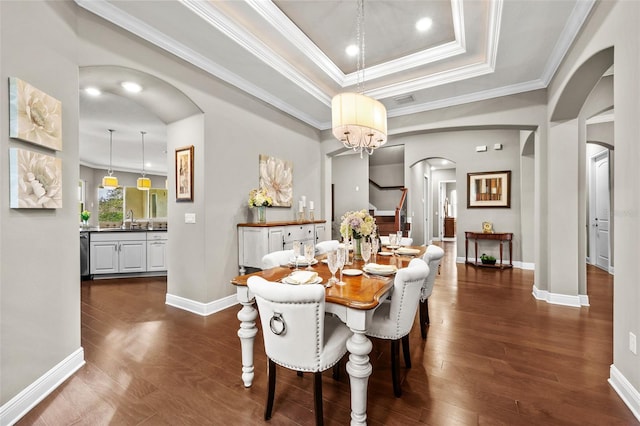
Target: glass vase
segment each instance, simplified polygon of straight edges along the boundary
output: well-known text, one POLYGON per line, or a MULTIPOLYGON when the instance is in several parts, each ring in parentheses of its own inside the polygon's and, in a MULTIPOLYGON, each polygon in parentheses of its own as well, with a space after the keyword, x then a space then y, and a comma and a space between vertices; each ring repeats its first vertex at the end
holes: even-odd
POLYGON ((352 238, 353 252, 353 256, 354 260, 363 260, 361 253, 361 248, 362 238, 354 238, 356 237, 352 238))
POLYGON ((258 206, 257 209, 257 215, 258 219, 257 222, 260 223, 266 223, 266 206, 258 206))

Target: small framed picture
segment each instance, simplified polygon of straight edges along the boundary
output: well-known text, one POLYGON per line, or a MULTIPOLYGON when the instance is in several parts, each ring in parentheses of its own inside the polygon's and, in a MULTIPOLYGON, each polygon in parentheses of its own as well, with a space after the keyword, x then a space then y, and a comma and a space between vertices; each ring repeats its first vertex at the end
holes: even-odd
POLYGON ((175 154, 175 167, 176 189, 176 202, 187 201, 193 201, 194 194, 193 191, 193 175, 194 153, 194 146, 189 146, 176 149, 175 154))

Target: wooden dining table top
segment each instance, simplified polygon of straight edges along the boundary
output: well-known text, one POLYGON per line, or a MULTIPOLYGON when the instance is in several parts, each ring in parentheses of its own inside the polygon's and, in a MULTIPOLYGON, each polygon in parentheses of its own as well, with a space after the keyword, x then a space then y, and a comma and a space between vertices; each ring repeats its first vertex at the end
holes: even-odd
MULTIPOLYGON (((381 299, 393 285, 394 275, 383 276, 364 273, 356 276, 348 276, 343 274, 344 285, 338 285, 334 283, 331 287, 326 288, 326 302, 337 304, 352 308, 366 310, 376 307, 381 299)), ((250 276, 259 276, 269 281, 278 283, 295 269, 284 265, 248 274, 237 276, 231 280, 231 284, 238 286, 246 286, 250 276)), ((375 263, 383 265, 387 264, 394 265, 399 269, 406 267, 413 258, 421 258, 426 250, 426 246, 412 246, 413 249, 418 249, 419 253, 412 255, 395 254, 391 256, 377 255, 375 263)), ((312 265, 312 270, 320 275, 323 284, 327 283, 331 276, 328 266, 322 260, 326 258, 326 254, 315 257, 319 263, 312 265)), ((345 265, 344 269, 362 269, 365 263, 361 260, 353 260, 352 265, 345 265)), ((382 252, 392 252, 383 246, 382 252)), ((302 266, 298 268, 304 270, 307 266, 302 266)), ((339 279, 339 270, 335 275, 339 279)))

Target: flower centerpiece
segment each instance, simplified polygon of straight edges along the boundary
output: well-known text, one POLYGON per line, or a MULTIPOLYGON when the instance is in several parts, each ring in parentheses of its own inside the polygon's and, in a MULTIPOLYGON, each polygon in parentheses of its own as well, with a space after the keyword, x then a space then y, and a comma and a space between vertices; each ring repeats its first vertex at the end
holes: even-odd
POLYGON ((252 189, 249 194, 248 204, 250 208, 257 207, 258 209, 258 223, 266 223, 266 207, 269 207, 273 205, 273 199, 267 194, 267 190, 264 188, 260 188, 258 189, 252 189))
POLYGON ((375 220, 365 209, 358 211, 350 211, 345 213, 341 218, 342 222, 340 228, 340 233, 345 240, 352 238, 353 242, 354 258, 360 259, 360 248, 362 237, 372 237, 376 234, 377 227, 375 220))
POLYGON ((86 227, 88 225, 88 221, 91 215, 91 213, 87 210, 82 210, 80 214, 80 216, 84 226, 86 227))

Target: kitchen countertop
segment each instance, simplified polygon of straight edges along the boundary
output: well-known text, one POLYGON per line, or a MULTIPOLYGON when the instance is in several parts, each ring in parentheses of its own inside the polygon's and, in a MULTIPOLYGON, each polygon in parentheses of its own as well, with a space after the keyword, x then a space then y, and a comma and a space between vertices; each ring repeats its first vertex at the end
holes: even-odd
POLYGON ((167 230, 166 228, 160 229, 133 229, 111 228, 100 228, 96 227, 82 228, 82 227, 78 230, 81 232, 99 233, 112 232, 166 232, 167 230))

